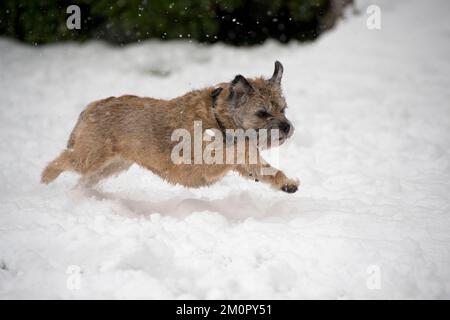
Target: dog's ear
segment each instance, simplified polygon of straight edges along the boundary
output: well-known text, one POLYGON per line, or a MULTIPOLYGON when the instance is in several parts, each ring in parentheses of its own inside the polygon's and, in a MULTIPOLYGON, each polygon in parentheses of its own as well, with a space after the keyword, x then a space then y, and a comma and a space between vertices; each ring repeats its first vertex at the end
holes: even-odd
POLYGON ((281 63, 279 61, 275 61, 275 65, 274 72, 272 76, 269 80, 272 84, 279 86, 281 85, 281 81, 283 73, 283 67, 281 63))
POLYGON ((229 98, 235 106, 239 106, 246 102, 249 95, 254 92, 254 89, 247 79, 243 76, 241 75, 237 75, 233 80, 230 85, 229 94, 229 98))

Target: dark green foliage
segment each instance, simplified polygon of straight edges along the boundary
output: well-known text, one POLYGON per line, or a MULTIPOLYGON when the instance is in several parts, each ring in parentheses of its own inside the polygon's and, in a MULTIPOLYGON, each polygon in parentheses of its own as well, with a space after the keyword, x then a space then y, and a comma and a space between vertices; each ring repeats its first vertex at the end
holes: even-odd
POLYGON ((102 39, 119 44, 133 42, 153 38, 163 39, 188 38, 204 42, 213 42, 220 41, 237 45, 258 44, 269 38, 274 38, 285 43, 291 39, 308 40, 316 38, 322 32, 321 21, 329 13, 331 0, 273 0, 269 1, 255 0, 188 0, 174 1, 152 0, 119 0, 115 1, 95 0, 90 1, 86 0, 71 1, 59 0, 0 0, 0 34, 14 37, 29 43, 45 43, 71 39, 73 40, 102 39), (70 14, 66 13, 67 6, 77 4, 81 9, 81 30, 67 30, 66 20, 70 14))

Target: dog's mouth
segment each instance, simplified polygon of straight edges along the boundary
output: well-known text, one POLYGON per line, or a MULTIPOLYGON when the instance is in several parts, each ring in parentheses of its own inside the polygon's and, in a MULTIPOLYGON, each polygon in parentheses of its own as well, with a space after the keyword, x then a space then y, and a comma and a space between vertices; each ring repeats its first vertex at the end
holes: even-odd
POLYGON ((256 136, 254 136, 255 140, 257 144, 260 148, 265 149, 279 146, 286 142, 293 134, 293 129, 289 130, 289 132, 283 132, 278 129, 273 129, 264 128, 260 129, 251 129, 256 131, 256 136))
POLYGON ((266 139, 260 139, 260 146, 264 148, 264 145, 266 148, 270 148, 279 146, 286 142, 291 136, 291 134, 285 135, 287 134, 280 133, 275 136, 267 135, 266 139))
POLYGON ((291 136, 292 135, 281 135, 279 138, 278 145, 281 145, 287 141, 291 136))

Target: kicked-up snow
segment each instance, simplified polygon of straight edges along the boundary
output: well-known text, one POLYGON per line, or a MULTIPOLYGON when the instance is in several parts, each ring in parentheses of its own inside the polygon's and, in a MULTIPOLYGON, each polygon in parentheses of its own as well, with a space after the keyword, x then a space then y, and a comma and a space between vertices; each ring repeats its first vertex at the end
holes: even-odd
POLYGON ((450 7, 448 1, 358 1, 359 15, 351 14, 334 29, 312 44, 291 43, 285 46, 272 42, 254 48, 234 48, 221 45, 206 46, 194 43, 152 41, 116 48, 96 41, 83 44, 67 43, 33 47, 3 38, 0 42, 0 299, 59 298, 68 299, 89 298, 294 299, 298 298, 345 299, 450 298, 450 25, 447 17, 450 7), (210 188, 190 189, 169 185, 153 174, 136 166, 92 191, 76 189, 77 175, 66 172, 48 187, 39 183, 41 170, 63 149, 81 110, 92 100, 125 94, 170 98, 194 89, 229 80, 239 73, 247 76, 272 75, 274 60, 280 60, 285 68, 283 87, 289 107, 287 115, 297 129, 290 141, 279 148, 279 165, 289 176, 299 178, 302 184, 296 194, 287 194, 231 174, 210 188), (378 4, 381 10, 381 30, 369 30, 366 26, 368 4, 378 4))

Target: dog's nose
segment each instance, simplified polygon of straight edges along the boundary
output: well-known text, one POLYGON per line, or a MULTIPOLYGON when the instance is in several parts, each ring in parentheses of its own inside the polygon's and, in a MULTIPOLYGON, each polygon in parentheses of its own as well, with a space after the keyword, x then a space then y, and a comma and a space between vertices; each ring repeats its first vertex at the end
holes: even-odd
POLYGON ((279 128, 283 133, 287 135, 290 132, 291 126, 288 122, 282 122, 281 124, 280 122, 279 128))

